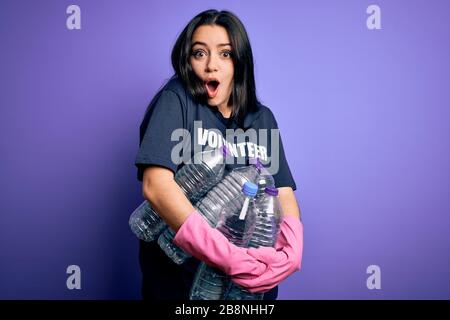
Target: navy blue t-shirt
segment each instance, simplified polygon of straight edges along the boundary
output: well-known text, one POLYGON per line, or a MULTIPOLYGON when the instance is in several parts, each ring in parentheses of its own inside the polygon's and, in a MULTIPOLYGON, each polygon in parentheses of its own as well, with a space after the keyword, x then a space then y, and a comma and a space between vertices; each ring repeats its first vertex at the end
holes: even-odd
POLYGON ((290 187, 296 191, 296 185, 286 160, 281 138, 275 118, 270 109, 260 104, 255 112, 248 113, 244 119, 244 128, 239 129, 237 122, 232 118, 224 118, 217 108, 196 102, 181 83, 177 76, 173 76, 167 83, 155 96, 147 109, 140 127, 140 146, 135 161, 138 170, 137 175, 138 180, 142 182, 144 169, 150 165, 157 165, 165 167, 176 173, 196 152, 211 148, 216 148, 225 144, 234 156, 234 163, 226 166, 227 172, 238 166, 248 165, 250 158, 258 157, 274 177, 276 187, 290 187))
MULTIPOLYGON (((287 163, 278 130, 277 123, 270 109, 262 105, 258 105, 257 111, 247 114, 243 121, 245 130, 233 131, 238 128, 237 122, 232 118, 226 118, 214 107, 196 102, 181 83, 177 76, 173 76, 158 92, 152 100, 146 111, 140 127, 140 144, 135 163, 138 169, 137 176, 140 182, 143 178, 143 171, 150 165, 156 165, 166 167, 175 173, 197 152, 210 148, 217 148, 225 143, 233 155, 235 163, 226 164, 226 171, 249 163, 249 158, 259 157, 274 178, 276 187, 291 187, 295 190, 296 186, 287 163)), ((177 265, 170 260, 159 247, 156 241, 148 242, 140 241, 139 259, 142 273, 142 295, 144 299, 159 300, 188 299, 191 285, 199 263, 197 259, 191 258, 181 265, 177 265)), ((274 300, 277 296, 278 288, 276 287, 264 294, 264 300, 274 300)))

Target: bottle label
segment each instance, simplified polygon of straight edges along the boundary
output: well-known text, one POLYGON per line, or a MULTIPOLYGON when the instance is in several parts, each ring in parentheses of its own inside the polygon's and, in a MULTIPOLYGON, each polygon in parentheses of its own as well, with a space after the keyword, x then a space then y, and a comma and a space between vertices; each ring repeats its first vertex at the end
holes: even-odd
POLYGON ((244 220, 246 216, 249 202, 249 198, 247 197, 246 197, 242 208, 240 213, 239 218, 240 220, 244 220))

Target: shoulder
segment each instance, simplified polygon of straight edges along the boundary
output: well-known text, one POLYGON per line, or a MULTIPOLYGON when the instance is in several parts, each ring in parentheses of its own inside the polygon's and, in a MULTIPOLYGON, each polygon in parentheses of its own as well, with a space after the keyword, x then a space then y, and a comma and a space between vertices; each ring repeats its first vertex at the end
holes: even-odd
POLYGON ((257 109, 252 118, 253 118, 252 125, 253 127, 264 128, 270 128, 277 127, 277 122, 275 118, 274 114, 271 109, 267 106, 259 102, 258 101, 257 108, 257 109))
POLYGON ((274 121, 275 119, 275 117, 271 109, 267 106, 260 103, 259 105, 259 109, 260 107, 262 117, 268 120, 270 120, 274 121))
POLYGON ((187 108, 192 105, 196 103, 193 98, 177 75, 173 75, 165 84, 160 90, 160 92, 161 92, 175 96, 179 99, 183 107, 187 108))
POLYGON ((178 76, 174 75, 169 79, 167 80, 165 84, 162 88, 162 91, 170 91, 180 96, 182 96, 186 94, 187 92, 185 87, 182 83, 178 76))
POLYGON ((149 122, 151 117, 161 117, 161 119, 184 119, 189 104, 187 101, 187 92, 181 82, 176 76, 172 76, 170 79, 166 80, 163 85, 159 88, 152 98, 146 110, 141 124, 141 128, 146 128, 149 122))

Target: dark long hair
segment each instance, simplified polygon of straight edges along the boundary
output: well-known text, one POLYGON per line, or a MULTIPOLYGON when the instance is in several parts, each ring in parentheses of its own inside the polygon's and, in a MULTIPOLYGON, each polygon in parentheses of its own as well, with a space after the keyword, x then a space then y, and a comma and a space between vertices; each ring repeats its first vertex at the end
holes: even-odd
POLYGON ((234 84, 229 101, 229 105, 233 104, 232 115, 236 120, 239 126, 243 128, 243 123, 245 115, 256 110, 258 101, 256 94, 253 57, 251 46, 244 26, 237 16, 228 11, 207 10, 200 13, 191 20, 180 34, 172 50, 171 58, 173 68, 175 72, 191 94, 198 101, 206 104, 207 98, 207 93, 203 83, 194 72, 190 63, 192 39, 193 33, 199 26, 206 25, 218 25, 224 27, 227 31, 230 38, 233 51, 232 56, 234 67, 234 84))

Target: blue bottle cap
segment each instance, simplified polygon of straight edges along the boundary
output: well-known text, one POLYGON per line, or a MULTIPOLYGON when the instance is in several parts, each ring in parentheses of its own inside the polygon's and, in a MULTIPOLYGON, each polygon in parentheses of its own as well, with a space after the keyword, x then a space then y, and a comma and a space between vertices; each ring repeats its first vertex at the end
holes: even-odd
POLYGON ((246 182, 243 187, 242 190, 245 195, 253 197, 255 196, 258 190, 258 189, 257 185, 251 182, 246 182))

